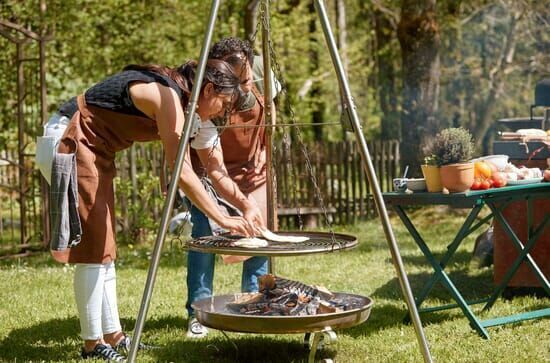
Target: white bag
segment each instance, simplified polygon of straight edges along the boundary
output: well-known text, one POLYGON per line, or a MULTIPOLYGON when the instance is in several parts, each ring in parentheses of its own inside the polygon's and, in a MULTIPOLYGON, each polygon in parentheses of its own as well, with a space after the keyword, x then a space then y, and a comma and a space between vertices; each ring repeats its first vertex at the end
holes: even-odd
POLYGON ((59 141, 64 133, 70 121, 66 116, 55 113, 44 126, 44 136, 37 136, 36 155, 36 165, 39 170, 46 180, 48 184, 51 184, 51 176, 52 164, 55 152, 56 152, 59 141))

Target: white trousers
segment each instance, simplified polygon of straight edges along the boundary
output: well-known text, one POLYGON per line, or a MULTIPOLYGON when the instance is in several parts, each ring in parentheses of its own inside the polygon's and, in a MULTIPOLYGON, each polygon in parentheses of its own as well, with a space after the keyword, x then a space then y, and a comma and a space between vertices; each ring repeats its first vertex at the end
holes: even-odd
POLYGON ((95 340, 103 338, 103 335, 121 331, 121 326, 118 311, 116 293, 116 274, 114 261, 106 264, 76 264, 74 279, 74 288, 75 296, 81 327, 81 338, 85 340, 95 340))

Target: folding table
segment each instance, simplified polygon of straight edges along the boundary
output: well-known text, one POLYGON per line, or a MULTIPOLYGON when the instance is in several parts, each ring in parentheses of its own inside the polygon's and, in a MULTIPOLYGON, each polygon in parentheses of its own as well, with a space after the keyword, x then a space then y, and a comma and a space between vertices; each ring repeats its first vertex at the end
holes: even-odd
POLYGON ((546 199, 550 204, 550 183, 533 183, 485 190, 446 194, 440 193, 415 192, 410 194, 399 192, 383 193, 384 201, 393 208, 435 272, 419 293, 415 297, 415 303, 420 312, 430 312, 459 307, 468 319, 472 327, 484 338, 489 339, 489 335, 486 328, 550 315, 550 307, 514 315, 500 317, 487 320, 480 320, 471 310, 470 305, 481 303, 485 303, 484 311, 490 309, 496 300, 502 293, 522 262, 526 262, 540 282, 546 294, 550 297, 550 287, 547 276, 543 274, 529 253, 535 245, 540 236, 550 231, 549 224, 550 214, 546 213, 538 224, 533 221, 533 201, 537 199, 546 199), (444 269, 464 239, 492 218, 499 222, 518 251, 518 257, 509 267, 502 281, 497 285, 489 298, 475 301, 466 301, 444 269), (446 251, 440 260, 435 257, 407 214, 404 206, 447 205, 453 207, 471 209, 453 240, 449 244, 446 251), (521 241, 509 225, 502 212, 510 203, 516 201, 525 201, 527 205, 527 240, 521 241), (420 309, 421 305, 439 280, 457 303, 420 309), (477 221, 478 215, 485 205, 490 209, 490 214, 477 221))

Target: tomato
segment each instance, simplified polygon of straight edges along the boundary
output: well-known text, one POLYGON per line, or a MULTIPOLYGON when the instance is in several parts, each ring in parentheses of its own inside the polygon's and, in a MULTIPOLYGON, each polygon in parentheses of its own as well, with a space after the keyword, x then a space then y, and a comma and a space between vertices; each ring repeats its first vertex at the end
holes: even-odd
POLYGON ((472 190, 479 190, 481 185, 481 181, 477 179, 475 179, 471 187, 469 188, 472 190))
POLYGON ((504 187, 507 183, 506 179, 505 179, 501 177, 493 179, 493 187, 497 188, 502 187, 504 187))
POLYGON ((482 161, 479 161, 474 163, 474 177, 479 178, 479 177, 488 178, 490 177, 492 173, 491 168, 486 162, 482 161))
POLYGON ((480 189, 485 190, 489 189, 490 187, 491 189, 491 183, 490 185, 489 179, 486 179, 482 181, 480 185, 480 189))
POLYGON ((502 187, 506 185, 507 183, 504 173, 496 172, 492 174, 490 179, 492 182, 492 186, 494 186, 496 188, 502 187))
POLYGON ((504 177, 503 173, 496 171, 498 172, 493 172, 491 176, 491 179, 495 180, 500 179, 504 179, 504 177))

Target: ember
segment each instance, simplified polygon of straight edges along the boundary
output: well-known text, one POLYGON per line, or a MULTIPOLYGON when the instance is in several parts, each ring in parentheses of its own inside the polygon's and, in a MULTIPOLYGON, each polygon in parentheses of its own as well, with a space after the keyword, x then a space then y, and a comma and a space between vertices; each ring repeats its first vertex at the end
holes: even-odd
POLYGON ((361 299, 350 296, 342 297, 337 297, 332 293, 323 287, 311 286, 306 285, 300 282, 286 279, 269 274, 259 277, 260 291, 257 293, 244 295, 227 304, 227 308, 232 312, 247 315, 276 316, 300 316, 336 313, 362 307, 364 303, 361 299))

